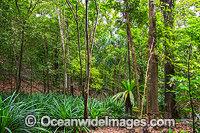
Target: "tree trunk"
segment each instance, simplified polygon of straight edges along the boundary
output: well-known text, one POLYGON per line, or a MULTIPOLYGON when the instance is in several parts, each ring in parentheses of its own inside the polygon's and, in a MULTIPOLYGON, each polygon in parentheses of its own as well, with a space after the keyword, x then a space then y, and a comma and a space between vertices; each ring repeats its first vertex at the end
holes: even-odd
POLYGON ((21 86, 21 80, 22 82, 21 76, 22 78, 21 73, 22 65, 23 55, 23 51, 24 39, 25 27, 25 23, 23 20, 22 25, 21 38, 21 42, 20 57, 19 68, 18 73, 17 88, 16 94, 17 93, 19 93, 21 86))
POLYGON ((77 28, 78 42, 79 52, 79 56, 80 62, 79 60, 80 65, 80 69, 81 77, 80 83, 81 89, 79 90, 83 90, 84 86, 83 88, 83 79, 82 66, 82 59, 81 52, 80 39, 79 25, 78 20, 78 12, 77 14, 78 8, 78 3, 76 6, 76 14, 77 22, 76 20, 77 24, 77 28))
POLYGON ((149 64, 149 68, 147 82, 147 113, 150 114, 154 114, 158 116, 159 112, 158 95, 158 59, 156 54, 156 46, 157 42, 156 35, 156 15, 154 6, 154 2, 150 0, 149 1, 149 32, 148 49, 149 49, 148 58, 150 59, 149 64))
MULTIPOLYGON (((130 23, 128 13, 129 8, 128 4, 128 0, 125 0, 126 4, 126 11, 125 13, 126 17, 127 25, 129 40, 131 45, 131 49, 133 64, 135 75, 135 81, 137 88, 137 106, 139 111, 141 107, 140 106, 141 102, 140 101, 139 84, 138 79, 138 75, 136 63, 135 52, 133 44, 131 31, 130 27, 130 23)), ((139 113, 140 115, 140 112, 139 113)))
MULTIPOLYGON (((164 88, 165 92, 165 104, 166 102, 164 117, 167 118, 179 118, 178 113, 175 106, 176 106, 175 97, 175 93, 173 92, 168 92, 175 89, 175 87, 172 83, 172 85, 169 85, 169 82, 171 78, 171 75, 175 75, 174 66, 171 61, 173 59, 173 55, 172 53, 173 49, 171 47, 167 46, 167 42, 165 40, 164 44, 165 48, 165 63, 164 67, 165 77, 165 84, 164 88)), ((163 10, 164 22, 166 28, 169 27, 171 28, 172 31, 173 25, 173 20, 172 13, 171 9, 175 7, 173 7, 174 0, 170 0, 166 2, 166 1, 161 0, 163 3, 164 1, 163 6, 165 6, 165 9, 163 10), (169 10, 170 11, 166 11, 167 7, 169 10)), ((172 41, 170 41, 170 37, 169 34, 166 34, 165 37, 169 39, 166 40, 169 40, 172 44, 172 41)))
MULTIPOLYGON (((68 83, 69 89, 72 95, 73 96, 74 96, 73 83, 72 78, 72 74, 69 76, 68 75, 68 80, 69 78, 68 83)), ((66 20, 67 26, 67 37, 68 47, 69 45, 68 50, 68 56, 69 54, 70 55, 71 51, 70 46, 70 42, 69 29, 69 25, 68 20, 66 20)), ((70 65, 71 63, 71 57, 69 56, 69 58, 68 57, 69 60, 70 65)), ((74 72, 70 72, 72 73, 74 72)))
POLYGON ((43 81, 44 89, 44 93, 46 93, 46 75, 44 69, 43 70, 43 81))
POLYGON ((90 75, 90 51, 89 47, 88 32, 88 0, 86 0, 86 17, 85 19, 86 23, 85 21, 86 34, 86 38, 87 54, 87 60, 86 75, 86 79, 85 88, 84 107, 84 117, 87 118, 88 118, 88 105, 89 91, 90 75))
MULTIPOLYGON (((55 55, 54 53, 55 59, 53 60, 55 60, 54 64, 54 68, 55 74, 54 76, 55 80, 54 78, 54 83, 53 84, 55 85, 53 85, 56 90, 58 87, 58 73, 57 73, 59 65, 57 61, 59 60, 59 54, 58 56, 59 53, 57 43, 56 46, 55 51, 54 49, 55 55)), ((60 92, 60 89, 59 90, 60 92)))
POLYGON ((32 75, 33 74, 32 65, 32 57, 30 61, 31 61, 30 63, 31 63, 31 96, 32 94, 32 80, 33 76, 32 75))
POLYGON ((14 53, 13 50, 14 52, 13 47, 13 43, 11 43, 10 46, 10 67, 11 65, 10 70, 11 68, 10 75, 10 81, 11 95, 13 92, 13 69, 14 59, 13 55, 14 57, 14 53))
MULTIPOLYGON (((96 0, 95 0, 95 4, 97 13, 97 15, 94 28, 93 27, 93 32, 91 44, 90 57, 92 57, 92 53, 94 42, 95 35, 98 22, 99 14, 100 7, 98 8, 96 0)), ((91 30, 91 32, 92 32, 92 31, 91 30)))
MULTIPOLYGON (((47 45, 44 38, 45 45, 46 53, 45 57, 46 55, 45 59, 46 57, 46 63, 47 67, 46 71, 47 81, 47 92, 49 93, 50 92, 50 88, 49 77, 49 52, 48 43, 47 45)), ((51 90, 52 92, 54 91, 52 90, 51 90)), ((52 89, 53 89, 53 88, 52 87, 52 89)))
POLYGON ((75 19, 77 25, 77 29, 78 43, 79 52, 79 56, 80 62, 79 60, 80 66, 80 71, 81 75, 80 86, 81 89, 78 90, 82 90, 83 94, 84 92, 83 79, 82 64, 81 48, 80 43, 80 36, 79 27, 78 16, 78 12, 77 14, 78 10, 79 0, 76 6, 76 15, 74 12, 72 8, 72 6, 68 0, 66 0, 67 3, 70 8, 70 9, 72 12, 75 19))
POLYGON ((62 45, 62 54, 63 58, 64 72, 64 81, 63 94, 65 95, 66 94, 67 84, 67 79, 66 64, 66 60, 65 49, 65 45, 63 31, 63 25, 61 19, 60 11, 57 6, 57 11, 59 23, 60 32, 62 45))

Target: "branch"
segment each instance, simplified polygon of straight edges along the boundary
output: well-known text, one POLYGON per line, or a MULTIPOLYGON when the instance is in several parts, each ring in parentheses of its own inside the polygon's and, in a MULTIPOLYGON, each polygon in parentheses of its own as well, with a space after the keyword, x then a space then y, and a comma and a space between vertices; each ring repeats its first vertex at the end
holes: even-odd
MULTIPOLYGON (((78 17, 76 17, 75 13, 74 13, 74 7, 73 7, 73 4, 70 1, 66 0, 66 1, 69 7, 69 6, 71 11, 71 10, 75 19, 75 21, 78 23, 78 21, 80 21, 83 30, 85 35, 85 29, 83 28, 83 25, 82 22, 78 19, 78 17)), ((79 4, 79 1, 78 1, 78 4, 79 4)), ((77 12, 77 11, 76 12, 77 12)), ((78 15, 77 15, 78 16, 78 15)))
POLYGON ((77 18, 74 12, 74 9, 72 9, 71 4, 68 0, 66 0, 67 3, 70 8, 71 12, 72 11, 74 18, 76 22, 77 24, 78 22, 77 18))
POLYGON ((95 1, 95 2, 97 14, 95 25, 95 26, 93 30, 92 44, 91 49, 91 54, 92 56, 92 52, 94 41, 96 30, 97 25, 98 21, 99 14, 100 6, 99 4, 99 10, 98 8, 96 0, 95 1))
POLYGON ((31 0, 30 6, 27 13, 29 13, 32 6, 32 2, 34 1, 31 0))
POLYGON ((142 120, 143 108, 143 107, 145 99, 145 94, 146 96, 145 92, 147 85, 147 79, 149 75, 148 74, 150 62, 153 52, 153 47, 154 39, 153 37, 152 46, 151 44, 150 54, 147 65, 147 69, 145 79, 144 91, 142 104, 141 107, 141 113, 140 117, 142 120))
POLYGON ((18 0, 15 0, 15 2, 18 12, 20 16, 21 19, 21 14, 18 4, 18 0))
POLYGON ((27 12, 29 13, 29 18, 30 16, 38 3, 39 3, 39 0, 37 0, 37 1, 31 11, 27 12))

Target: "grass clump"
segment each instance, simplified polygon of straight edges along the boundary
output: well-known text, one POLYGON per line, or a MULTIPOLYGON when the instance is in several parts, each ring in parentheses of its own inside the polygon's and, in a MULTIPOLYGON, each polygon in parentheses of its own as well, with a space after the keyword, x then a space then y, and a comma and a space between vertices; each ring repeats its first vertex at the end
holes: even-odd
MULTIPOLYGON (((65 96, 60 94, 52 93, 41 95, 43 94, 19 94, 21 95, 12 94, 10 97, 10 94, 0 93, 0 132, 2 133, 13 132, 17 133, 24 132, 72 132, 89 131, 89 127, 42 127, 39 123, 41 118, 46 115, 53 119, 66 119, 79 118, 83 118, 84 114, 84 105, 83 101, 84 101, 83 97, 81 96, 74 97, 70 95, 65 96), (38 124, 31 128, 26 126, 24 122, 25 117, 30 114, 36 116, 38 124)), ((89 114, 91 118, 96 118, 97 115, 99 119, 100 118, 104 118, 106 116, 113 118, 118 118, 124 116, 124 104, 121 104, 120 101, 113 101, 112 98, 108 98, 101 102, 96 99, 89 98, 89 114)))

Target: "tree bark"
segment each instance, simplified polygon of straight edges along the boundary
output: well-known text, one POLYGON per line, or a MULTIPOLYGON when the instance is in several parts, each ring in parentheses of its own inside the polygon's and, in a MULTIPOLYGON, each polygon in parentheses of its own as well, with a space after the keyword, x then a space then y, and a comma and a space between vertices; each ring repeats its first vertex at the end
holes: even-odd
POLYGON ((77 11, 78 13, 78 8, 79 0, 78 3, 76 6, 76 15, 74 12, 71 5, 70 6, 70 2, 67 0, 66 1, 67 3, 70 8, 70 9, 72 12, 76 22, 77 26, 77 31, 78 43, 79 53, 79 57, 80 61, 79 59, 80 69, 81 77, 80 84, 82 92, 84 93, 83 79, 82 64, 81 47, 80 42, 80 37, 79 26, 78 17, 79 19, 78 15, 77 11))
MULTIPOLYGON (((133 64, 135 75, 135 81, 137 88, 137 105, 139 112, 141 107, 140 104, 141 104, 140 99, 139 87, 138 76, 137 67, 136 63, 135 52, 133 44, 132 36, 130 27, 130 23, 128 13, 129 8, 128 4, 128 0, 125 0, 126 4, 126 12, 125 12, 127 24, 128 32, 129 40, 131 45, 131 49, 133 64)), ((140 115, 140 112, 139 113, 140 115)))
POLYGON ((32 68, 33 70, 32 65, 32 57, 30 61, 31 61, 30 64, 31 62, 30 66, 31 64, 31 96, 32 94, 32 80, 33 76, 33 72, 32 68))
MULTIPOLYGON (((21 36, 21 46, 20 53, 20 57, 18 76, 17 82, 16 93, 19 93, 21 87, 21 83, 22 79, 20 78, 22 78, 21 73, 22 65, 23 57, 24 37, 25 33, 25 29, 26 19, 25 21, 23 17, 22 17, 18 3, 18 0, 15 0, 15 4, 18 11, 21 22, 21 29, 22 27, 21 36)), ((27 12, 27 17, 28 19, 37 5, 39 1, 40 0, 37 0, 33 6, 32 3, 31 3, 29 7, 30 7, 27 12)))
POLYGON ((17 89, 16 93, 19 93, 21 86, 21 79, 22 81, 21 76, 22 63, 23 57, 23 49, 24 45, 23 47, 24 43, 24 39, 25 27, 25 23, 23 20, 22 25, 21 38, 21 42, 20 57, 19 67, 18 76, 17 85, 17 89))
MULTIPOLYGON (((51 92, 50 91, 50 87, 49 76, 49 65, 48 67, 49 63, 49 51, 48 44, 46 44, 45 39, 46 38, 43 38, 44 44, 45 56, 46 68, 47 66, 46 71, 46 77, 45 77, 47 84, 46 83, 47 87, 47 93, 51 92)), ((53 89, 53 88, 52 87, 52 89, 53 89)), ((53 90, 52 91, 53 93, 53 90)))
POLYGON ((154 4, 154 1, 149 0, 149 33, 148 48, 149 50, 148 57, 150 60, 149 64, 149 68, 147 82, 147 113, 150 114, 154 114, 158 116, 159 112, 158 95, 158 59, 156 53, 156 46, 157 42, 156 35, 156 16, 154 4))
MULTIPOLYGON (((173 49, 171 47, 167 46, 167 42, 165 40, 164 44, 165 48, 165 63, 164 67, 165 83, 164 89, 165 93, 165 104, 166 102, 164 117, 167 118, 179 118, 178 113, 176 109, 175 94, 174 92, 168 92, 175 89, 175 87, 172 83, 172 85, 169 85, 169 82, 172 77, 170 76, 175 74, 174 67, 174 66, 171 61, 173 59, 173 55, 172 53, 173 49)), ((162 3, 163 1, 163 5, 161 5, 165 7, 165 9, 161 11, 163 11, 164 21, 165 27, 170 27, 172 31, 173 25, 173 21, 172 10, 170 9, 174 8, 173 6, 174 0, 170 0, 166 1, 165 0, 161 0, 162 3), (167 7, 170 10, 166 11, 167 7)), ((170 36, 167 34, 165 34, 165 36, 170 42, 170 36)), ((172 44, 172 41, 171 42, 172 44)))
POLYGON ((60 32, 62 45, 62 54, 63 58, 64 72, 64 85, 63 90, 64 96, 66 94, 67 84, 67 79, 66 64, 66 60, 65 49, 65 45, 63 31, 63 25, 61 19, 60 11, 58 7, 57 6, 57 11, 59 23, 60 32))
MULTIPOLYGON (((70 55, 71 51, 70 46, 70 42, 69 29, 69 25, 68 20, 66 20, 67 26, 67 41, 69 46, 68 47, 68 52, 69 58, 68 56, 69 63, 71 63, 71 59, 70 55)), ((72 79, 72 75, 68 76, 68 83, 69 89, 72 95, 73 96, 74 96, 73 83, 72 79)), ((72 71, 71 73, 73 73, 72 71)))
MULTIPOLYGON (((56 90, 58 87, 58 77, 59 77, 57 72, 59 67, 59 65, 57 61, 58 61, 59 56, 59 52, 57 44, 56 43, 56 47, 54 51, 55 52, 54 55, 55 59, 53 60, 55 60, 54 65, 54 69, 55 73, 54 78, 54 85, 53 85, 56 90)), ((60 91, 60 89, 58 90, 60 91)), ((59 93, 60 93, 61 92, 59 92, 59 93)))
POLYGON ((192 113, 192 117, 193 129, 193 133, 195 133, 195 112, 193 104, 193 100, 191 92, 191 86, 190 71, 190 63, 192 48, 191 43, 188 51, 189 56, 188 54, 189 58, 188 56, 188 80, 189 92, 190 102, 192 113))
POLYGON ((89 47, 88 32, 88 0, 86 0, 86 13, 85 24, 86 38, 87 54, 87 60, 86 75, 85 89, 84 106, 84 117, 87 118, 88 118, 88 104, 89 92, 90 76, 90 51, 89 47))
POLYGON ((43 70, 43 83, 44 87, 43 90, 44 88, 44 93, 46 93, 46 75, 44 69, 43 70))
POLYGON ((80 61, 79 59, 80 67, 81 79, 80 83, 81 89, 82 91, 84 87, 83 86, 83 78, 82 65, 82 60, 81 51, 80 38, 79 26, 78 19, 78 12, 77 14, 78 8, 78 3, 76 7, 76 11, 77 25, 77 29, 78 41, 79 53, 79 57, 80 61))
POLYGON ((97 15, 94 28, 93 29, 93 33, 92 37, 91 44, 90 56, 92 57, 92 53, 94 42, 95 35, 98 22, 99 14, 100 7, 98 8, 96 0, 95 0, 96 12, 97 10, 97 15))

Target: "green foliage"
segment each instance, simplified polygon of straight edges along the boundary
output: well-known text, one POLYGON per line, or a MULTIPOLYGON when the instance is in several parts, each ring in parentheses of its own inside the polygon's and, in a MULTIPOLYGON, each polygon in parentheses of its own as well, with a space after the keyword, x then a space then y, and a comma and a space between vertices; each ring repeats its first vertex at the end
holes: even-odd
POLYGON ((200 115, 197 113, 195 113, 197 117, 196 126, 195 127, 198 133, 199 131, 200 133, 200 115))
POLYGON ((25 126, 24 123, 25 116, 26 116, 31 113, 33 114, 37 114, 40 109, 33 109, 33 107, 37 104, 35 104, 31 101, 26 101, 28 102, 23 101, 19 102, 14 102, 17 100, 18 96, 14 94, 10 96, 9 95, 6 99, 2 99, 1 95, 0 98, 0 131, 1 133, 12 132, 27 132, 31 130, 36 130, 34 131, 43 130, 45 129, 41 128, 40 129, 36 127, 32 129, 25 126))
POLYGON ((131 82, 131 86, 129 80, 125 80, 121 82, 123 87, 125 90, 124 92, 120 92, 118 93, 114 96, 113 97, 113 101, 117 101, 115 100, 120 99, 121 103, 126 101, 127 99, 128 94, 132 105, 134 106, 134 94, 132 94, 136 91, 136 87, 135 84, 133 80, 131 82))
MULTIPOLYGON (((38 123, 41 117, 47 115, 51 117, 51 118, 60 119, 83 118, 84 105, 83 104, 83 97, 80 96, 74 97, 70 95, 64 96, 63 95, 50 93, 46 95, 38 94, 34 94, 32 95, 28 94, 24 94, 16 95, 14 94, 10 96, 0 93, 0 133, 13 132, 33 132, 37 131, 50 132, 62 131, 64 129, 60 128, 55 129, 51 127, 46 128, 42 127, 38 124, 35 127, 31 128, 26 127, 24 123, 25 116, 29 114, 35 115, 37 117, 38 123)), ((100 118, 107 116, 114 118, 119 118, 126 115, 122 111, 124 108, 124 104, 122 104, 118 101, 113 102, 112 98, 108 97, 105 101, 101 102, 96 99, 89 99, 89 116, 94 119, 97 115, 100 118)), ((89 131, 88 127, 71 127, 67 128, 64 128, 65 132, 70 132, 89 131)))

